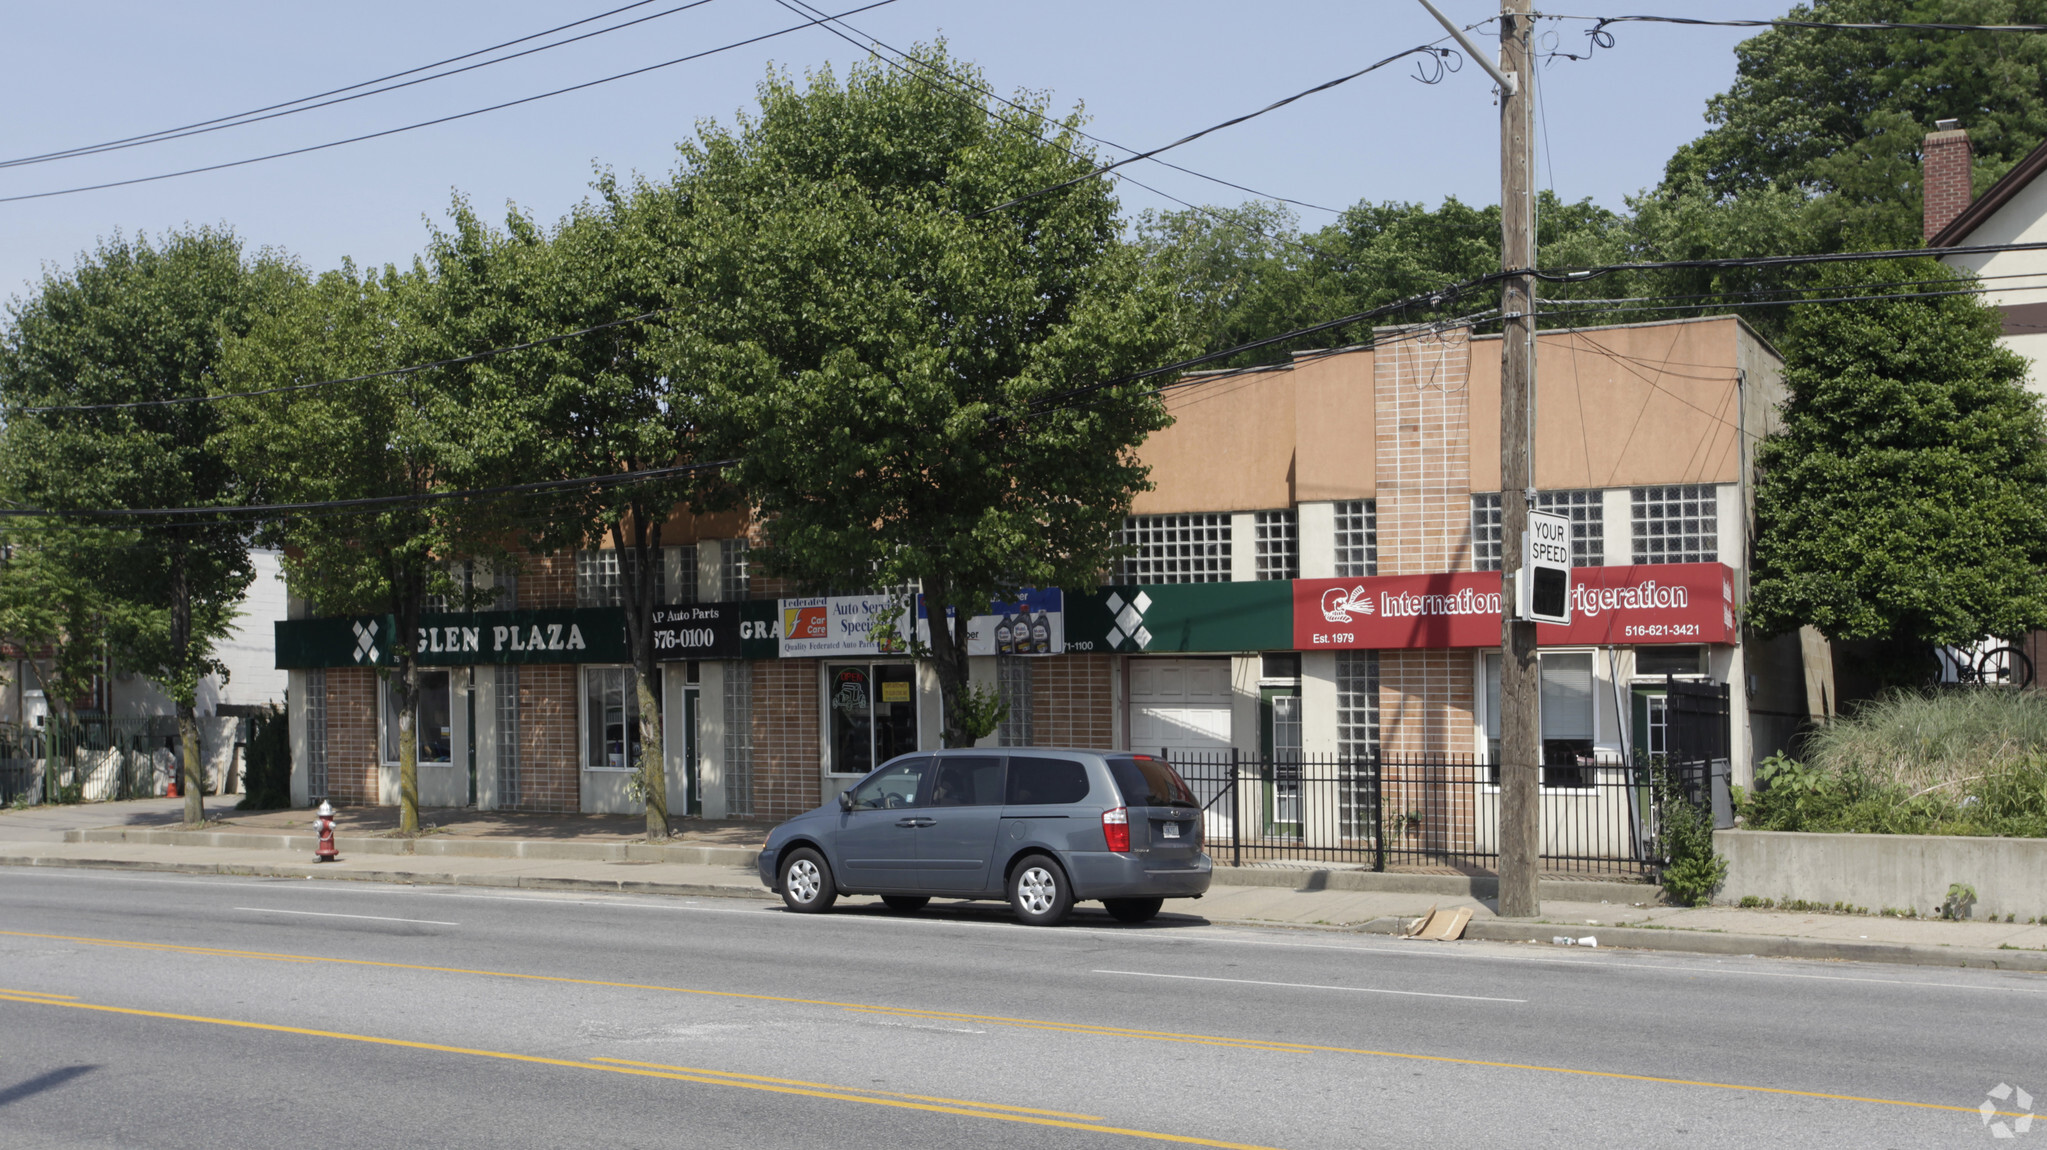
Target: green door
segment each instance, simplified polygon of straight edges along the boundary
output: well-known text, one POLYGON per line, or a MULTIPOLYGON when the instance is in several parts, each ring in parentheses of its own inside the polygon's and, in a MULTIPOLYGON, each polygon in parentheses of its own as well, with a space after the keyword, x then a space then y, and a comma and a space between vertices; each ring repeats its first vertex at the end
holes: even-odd
POLYGON ((1302 834, 1301 753, 1302 747, 1302 722, 1299 689, 1293 685, 1261 688, 1260 711, 1260 747, 1265 833, 1270 837, 1299 838, 1302 834))

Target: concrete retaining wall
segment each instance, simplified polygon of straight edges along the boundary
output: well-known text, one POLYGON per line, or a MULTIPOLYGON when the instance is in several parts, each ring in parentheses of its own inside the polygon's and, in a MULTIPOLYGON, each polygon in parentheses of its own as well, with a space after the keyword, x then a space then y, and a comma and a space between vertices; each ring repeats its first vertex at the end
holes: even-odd
POLYGON ((1922 915, 1936 914, 1952 883, 1968 884, 1978 893, 1972 918, 2015 916, 2021 921, 2047 914, 2047 839, 1814 833, 1727 830, 1715 832, 1715 847, 1730 863, 1726 882, 1716 896, 1716 902, 1737 902, 1745 896, 1830 903, 1841 901, 1877 912, 1883 908, 1915 909, 1922 915))

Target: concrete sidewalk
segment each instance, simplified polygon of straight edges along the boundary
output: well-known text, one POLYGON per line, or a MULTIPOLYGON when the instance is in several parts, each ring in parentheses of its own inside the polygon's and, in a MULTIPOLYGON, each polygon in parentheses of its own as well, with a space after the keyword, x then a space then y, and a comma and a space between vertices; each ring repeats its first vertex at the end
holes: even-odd
MULTIPOLYGON (((339 863, 314 864, 307 811, 231 816, 205 831, 179 831, 180 801, 158 800, 0 812, 0 865, 80 867, 487 887, 729 897, 772 902, 753 867, 765 826, 735 823, 698 825, 690 819, 668 844, 647 843, 638 820, 616 816, 527 816, 423 811, 423 824, 442 816, 447 829, 415 838, 382 837, 366 811, 345 811, 339 863)), ((1757 955, 2047 971, 2047 925, 1936 921, 1714 907, 1682 908, 1660 905, 1655 887, 1627 883, 1544 879, 1541 920, 1505 920, 1494 915, 1489 880, 1454 875, 1392 874, 1300 863, 1217 868, 1215 885, 1203 900, 1169 902, 1167 911, 1231 924, 1331 929, 1391 934, 1432 907, 1470 907, 1469 939, 1553 944, 1555 937, 1595 938, 1600 946, 1732 955, 1757 955)))

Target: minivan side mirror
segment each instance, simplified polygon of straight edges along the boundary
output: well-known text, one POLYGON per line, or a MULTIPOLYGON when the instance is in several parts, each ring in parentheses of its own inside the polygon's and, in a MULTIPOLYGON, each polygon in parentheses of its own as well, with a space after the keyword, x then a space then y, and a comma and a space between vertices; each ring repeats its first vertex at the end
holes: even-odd
POLYGON ((853 808, 853 801, 849 791, 842 791, 838 793, 837 799, 839 808, 843 811, 850 812, 853 808))

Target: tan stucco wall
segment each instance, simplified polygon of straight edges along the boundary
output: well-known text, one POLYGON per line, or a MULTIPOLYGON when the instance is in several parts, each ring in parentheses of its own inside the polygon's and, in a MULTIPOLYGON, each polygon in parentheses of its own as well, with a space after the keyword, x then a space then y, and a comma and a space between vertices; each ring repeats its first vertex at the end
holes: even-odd
MULTIPOLYGON (((1749 446, 1774 427, 1783 395, 1781 364, 1774 351, 1731 316, 1633 326, 1545 332, 1538 338, 1537 485, 1548 490, 1741 481, 1743 431, 1749 446), (1746 395, 1736 382, 1739 372, 1747 374, 1746 395)), ((1292 367, 1202 381, 1166 393, 1176 424, 1149 439, 1139 454, 1151 467, 1156 490, 1137 497, 1135 512, 1238 511, 1286 507, 1301 502, 1375 497, 1374 352, 1367 349, 1297 358, 1292 367)), ((1474 338, 1470 353, 1471 492, 1499 490, 1499 337, 1474 338)))
MULTIPOLYGON (((1727 317, 1696 321, 1543 333, 1538 338, 1536 481, 1541 490, 1604 488, 1654 484, 1736 482, 1740 467, 1736 376, 1741 329, 1737 319, 1727 317)), ((1473 340, 1471 380, 1472 440, 1472 491, 1499 491, 1499 344, 1497 336, 1473 340)))
POLYGON ((1288 508, 1294 501, 1295 371, 1281 370, 1224 376, 1176 388, 1164 397, 1175 424, 1151 437, 1140 450, 1140 458, 1150 466, 1155 490, 1137 496, 1132 510, 1139 515, 1195 511, 1241 511, 1288 508))

